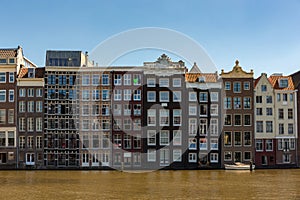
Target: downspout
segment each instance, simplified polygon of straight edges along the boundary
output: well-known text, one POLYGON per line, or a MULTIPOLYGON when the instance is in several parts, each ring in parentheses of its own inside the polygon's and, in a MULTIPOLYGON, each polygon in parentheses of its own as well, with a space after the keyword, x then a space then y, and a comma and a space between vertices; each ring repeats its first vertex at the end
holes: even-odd
POLYGON ((297 101, 297 94, 298 90, 295 90, 294 92, 295 96, 294 103, 295 120, 294 125, 295 123, 295 146, 296 150, 295 148, 296 152, 296 166, 299 167, 298 158, 298 146, 299 142, 298 139, 299 141, 298 134, 298 114, 297 110, 298 112, 297 101))

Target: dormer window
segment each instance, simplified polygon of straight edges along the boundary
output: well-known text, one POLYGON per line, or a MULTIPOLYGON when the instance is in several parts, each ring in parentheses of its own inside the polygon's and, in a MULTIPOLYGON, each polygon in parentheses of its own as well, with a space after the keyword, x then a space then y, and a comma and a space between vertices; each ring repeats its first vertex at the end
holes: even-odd
POLYGON ((34 78, 35 74, 34 73, 34 68, 28 68, 28 78, 34 78))
POLYGON ((198 80, 200 83, 204 83, 205 81, 205 77, 199 77, 198 80))
POLYGON ((288 87, 288 79, 280 79, 279 82, 279 86, 280 88, 284 88, 288 87))

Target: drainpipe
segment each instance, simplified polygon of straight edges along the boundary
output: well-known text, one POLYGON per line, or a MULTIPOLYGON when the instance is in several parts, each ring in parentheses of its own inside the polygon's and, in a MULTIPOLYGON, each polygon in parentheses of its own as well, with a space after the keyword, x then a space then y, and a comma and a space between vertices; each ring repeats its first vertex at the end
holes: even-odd
POLYGON ((295 107, 294 111, 295 115, 294 113, 295 118, 294 116, 295 121, 294 119, 295 129, 295 142, 296 158, 296 166, 299 167, 298 158, 298 146, 299 142, 298 133, 298 118, 297 113, 298 115, 297 109, 298 111, 297 104, 297 94, 298 90, 295 90, 294 92, 295 96, 294 94, 295 97, 294 102, 294 109, 295 107))

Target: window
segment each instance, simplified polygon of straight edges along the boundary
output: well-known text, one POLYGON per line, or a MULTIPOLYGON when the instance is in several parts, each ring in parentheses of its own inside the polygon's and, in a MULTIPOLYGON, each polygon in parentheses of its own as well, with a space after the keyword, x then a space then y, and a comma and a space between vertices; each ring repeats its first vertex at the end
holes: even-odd
POLYGON ((0 131, 0 147, 6 146, 6 139, 5 132, 4 131, 0 131))
POLYGON ((147 113, 147 122, 148 126, 155 126, 156 124, 156 110, 154 109, 149 109, 147 113))
POLYGON ((3 64, 7 63, 7 59, 2 59, 1 57, 0 62, 0 64, 3 64))
POLYGON ((121 74, 115 74, 114 77, 114 85, 121 85, 122 81, 122 77, 121 74))
POLYGON ((174 109, 173 112, 173 126, 181 126, 182 116, 182 110, 180 109, 174 109))
POLYGON ((9 102, 14 102, 14 90, 9 90, 9 102))
POLYGON ((28 112, 34 112, 34 101, 28 101, 28 108, 27 106, 28 112))
POLYGON ((141 75, 139 74, 134 74, 133 77, 133 81, 134 85, 141 85, 141 75))
POLYGON ((95 116, 99 115, 99 105, 92 105, 92 115, 95 116))
POLYGON ((121 101, 122 99, 122 90, 116 90, 115 88, 114 93, 114 100, 117 101, 121 101))
POLYGON ((240 93, 241 91, 241 83, 239 82, 234 82, 233 85, 233 91, 236 93, 240 93))
POLYGON ((181 130, 174 130, 173 133, 173 140, 172 141, 174 146, 177 146, 182 145, 182 134, 181 130))
POLYGON ((237 126, 241 126, 242 124, 241 115, 234 115, 234 125, 237 126))
POLYGON ((156 92, 154 91, 148 91, 147 94, 147 101, 150 102, 156 102, 156 92))
POLYGON ((200 138, 200 150, 207 150, 207 139, 205 138, 200 138))
POLYGON ((282 109, 278 109, 278 119, 284 119, 284 110, 282 109))
POLYGON ((197 149, 196 138, 189 138, 189 149, 192 150, 196 150, 197 149))
POLYGON ((109 85, 109 75, 107 74, 102 74, 102 85, 109 85))
POLYGON ((227 161, 231 161, 232 159, 232 152, 226 151, 224 153, 224 160, 227 161))
POLYGON ((39 118, 36 118, 36 131, 40 132, 41 130, 42 132, 42 128, 43 122, 41 117, 37 117, 39 118))
POLYGON ((125 97, 123 98, 125 102, 126 101, 130 101, 131 99, 131 90, 129 89, 125 89, 124 92, 123 96, 125 97))
POLYGON ((251 98, 249 97, 244 97, 244 109, 250 109, 251 107, 251 98))
POLYGON ((266 132, 268 133, 272 133, 273 131, 273 121, 266 121, 266 132))
POLYGON ((8 109, 8 124, 13 124, 14 122, 14 109, 8 109))
POLYGON ((210 162, 213 163, 218 163, 218 153, 210 153, 210 162))
POLYGON ((14 83, 15 79, 14 74, 14 72, 9 72, 9 81, 10 83, 14 83))
POLYGON ((189 121, 189 135, 196 135, 197 133, 197 119, 193 118, 190 118, 189 121))
POLYGON ((225 82, 225 90, 231 90, 231 83, 229 82, 225 82))
POLYGON ((173 91, 173 102, 181 102, 181 91, 173 91))
POLYGON ((263 151, 263 140, 261 139, 256 139, 256 146, 255 144, 256 148, 256 151, 263 151))
POLYGON ((205 104, 201 104, 200 107, 200 116, 207 116, 207 105, 205 104))
POLYGON ((160 126, 169 126, 169 110, 165 109, 160 109, 160 114, 159 118, 160 122, 160 126))
POLYGON ((218 92, 211 92, 210 94, 211 102, 218 102, 218 92))
POLYGON ((288 109, 288 119, 293 119, 293 109, 288 109))
POLYGON ((34 144, 33 140, 33 136, 28 136, 27 139, 27 147, 29 148, 33 148, 33 144, 34 144))
POLYGON ((37 90, 36 88, 36 97, 42 97, 43 96, 43 92, 42 88, 38 88, 37 90))
POLYGON ((6 83, 6 72, 0 72, 0 83, 6 83))
POLYGON ((42 101, 36 101, 36 112, 42 112, 43 110, 43 106, 42 101))
POLYGON ((0 90, 0 102, 6 102, 6 90, 0 90))
POLYGON ((280 123, 279 126, 279 134, 284 134, 284 124, 280 123))
POLYGON ((272 96, 266 96, 266 103, 272 103, 272 96))
POLYGON ((137 135, 133 137, 133 145, 134 149, 140 149, 141 147, 141 136, 142 135, 138 134, 137 135))
POLYGON ((160 102, 169 102, 169 92, 167 91, 161 91, 160 94, 160 102))
POLYGON ((189 153, 188 156, 189 156, 188 159, 190 160, 187 160, 191 163, 196 163, 197 161, 197 154, 195 153, 189 153))
MULTIPOLYGON (((24 88, 20 88, 22 89, 19 89, 19 97, 25 97, 26 93, 24 88)), ((0 90, 0 92, 1 92, 1 91, 0 90)))
POLYGON ((174 149, 173 152, 173 162, 181 162, 182 160, 181 156, 182 154, 182 150, 180 149, 174 149))
POLYGON ((277 100, 278 102, 281 101, 281 94, 279 94, 281 93, 277 94, 277 100))
POLYGON ((251 146, 251 142, 252 144, 251 139, 251 132, 247 131, 245 131, 244 134, 244 146, 251 146))
POLYGON ((197 101, 197 93, 195 92, 189 92, 189 101, 197 101))
POLYGON ((113 125, 113 129, 117 131, 120 130, 121 130, 121 125, 122 127, 121 123, 121 119, 114 119, 113 125))
POLYGON ((34 131, 34 118, 30 117, 31 118, 27 118, 27 130, 30 131, 34 131))
POLYGON ((132 146, 131 135, 126 135, 128 134, 124 135, 124 149, 131 149, 132 146))
POLYGON ((251 124, 251 115, 247 114, 245 114, 244 117, 244 125, 246 126, 250 126, 251 124))
POLYGON ((179 78, 173 78, 173 87, 181 87, 181 79, 179 78))
POLYGON ((26 148, 25 147, 25 136, 20 136, 19 139, 19 147, 22 149, 26 148))
POLYGON ((292 102, 294 98, 292 93, 289 94, 290 100, 290 102, 292 102))
POLYGON ((261 85, 261 90, 262 92, 266 92, 267 90, 267 86, 265 85, 261 85))
POLYGON ((92 77, 92 85, 97 86, 100 84, 100 76, 96 74, 93 74, 92 77))
POLYGON ((133 100, 136 101, 140 101, 141 99, 141 90, 134 90, 133 100))
POLYGON ((288 87, 288 79, 280 79, 279 82, 279 86, 280 88, 284 88, 288 87))
POLYGON ((195 105, 189 105, 189 115, 193 115, 193 116, 197 115, 197 106, 195 105))
POLYGON ((24 101, 19 101, 19 112, 25 112, 26 110, 26 105, 24 101))
POLYGON ((82 100, 84 101, 88 101, 90 98, 90 91, 88 90, 83 90, 82 93, 82 100))
POLYGON ((244 90, 250 90, 250 82, 244 82, 244 90))
POLYGON ((214 138, 210 140, 210 149, 213 150, 218 150, 218 139, 214 138))
POLYGON ((285 102, 287 102, 288 98, 288 95, 285 93, 283 93, 282 96, 282 100, 285 102))
POLYGON ((266 151, 273 151, 273 143, 272 139, 266 139, 266 151))
POLYGON ((121 148, 122 147, 122 143, 121 134, 116 134, 112 137, 114 138, 113 141, 115 150, 116 149, 121 148))
POLYGON ((294 127, 292 123, 289 123, 288 126, 288 134, 292 134, 294 133, 293 129, 294 130, 293 126, 294 127))
POLYGON ((131 130, 132 129, 131 126, 131 119, 130 118, 128 119, 124 119, 123 122, 123 129, 126 130, 131 130))
POLYGON ((266 115, 268 116, 272 116, 273 115, 273 111, 272 108, 266 108, 266 115))
POLYGON ((102 90, 102 100, 105 101, 110 99, 109 92, 109 90, 102 90))
POLYGON ((262 108, 256 108, 256 115, 260 116, 264 114, 263 113, 262 108))
POLYGON ((161 130, 160 133, 160 145, 169 145, 169 131, 167 130, 161 130))
POLYGON ((256 96, 256 103, 262 103, 262 96, 256 96))
POLYGON ((233 98, 234 104, 234 109, 240 109, 241 107, 241 98, 239 97, 235 97, 233 98))
MULTIPOLYGON (((66 77, 65 75, 59 75, 58 78, 58 83, 61 87, 62 86, 67 84, 66 77)), ((82 85, 89 85, 89 75, 86 76, 88 76, 88 80, 87 84, 83 84, 85 83, 83 79, 82 81, 82 85)))
POLYGON ((156 160, 156 150, 154 149, 148 149, 147 152, 147 161, 150 162, 155 162, 156 160))
POLYGON ((241 146, 242 145, 242 141, 241 132, 234 132, 234 145, 237 146, 241 146))
POLYGON ((127 116, 131 115, 131 104, 125 104, 124 107, 124 115, 127 116))
POLYGON ((229 97, 225 97, 224 100, 224 108, 227 109, 231 109, 231 98, 229 97))
POLYGON ((147 133, 147 144, 150 145, 156 145, 156 131, 154 130, 148 130, 147 133))
MULTIPOLYGON (((19 131, 25 131, 25 118, 19 118, 19 131)), ((1 109, 0 111, 0 125, 1 123, 1 109)))
POLYGON ((89 130, 89 120, 82 120, 82 130, 89 130))
POLYGON ((34 97, 34 89, 33 88, 29 88, 27 91, 28 97, 34 97))
POLYGON ((263 121, 256 121, 256 132, 258 133, 262 133, 263 131, 263 121))
POLYGON ((218 135, 218 119, 210 119, 210 124, 209 128, 211 136, 212 135, 218 135))
POLYGON ((124 85, 131 85, 131 74, 124 74, 123 77, 124 85))
POLYGON ((113 115, 117 115, 115 116, 120 115, 121 115, 122 111, 122 105, 118 104, 114 104, 113 107, 113 115))
POLYGON ((251 152, 247 151, 245 151, 244 154, 244 160, 246 161, 250 161, 251 159, 251 152))
POLYGON ((141 114, 141 104, 134 104, 134 116, 140 116, 141 114))
POLYGON ((155 78, 147 78, 147 87, 155 87, 156 86, 155 82, 155 78))
POLYGON ((211 104, 210 113, 212 115, 213 115, 217 116, 218 114, 218 104, 211 104))
POLYGON ((205 92, 200 92, 200 98, 199 96, 200 102, 207 102, 208 100, 208 94, 205 92))
POLYGON ((82 115, 84 116, 88 116, 89 114, 89 105, 82 105, 82 115))
POLYGON ((224 132, 224 146, 226 147, 227 146, 231 146, 232 142, 231 132, 224 132))
POLYGON ((207 133, 207 119, 200 119, 199 130, 200 134, 202 135, 206 135, 207 133))
POLYGON ((169 79, 167 78, 160 78, 159 81, 159 86, 162 87, 169 87, 169 79))
POLYGON ((231 116, 230 114, 226 114, 225 116, 224 125, 227 126, 231 126, 232 125, 232 121, 231 116))

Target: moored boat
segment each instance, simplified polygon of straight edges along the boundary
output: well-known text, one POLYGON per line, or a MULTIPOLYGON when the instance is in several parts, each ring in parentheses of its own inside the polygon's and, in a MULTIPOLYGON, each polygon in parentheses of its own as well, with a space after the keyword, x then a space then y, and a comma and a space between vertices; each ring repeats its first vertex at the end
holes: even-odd
POLYGON ((236 164, 225 164, 225 169, 228 170, 251 170, 251 167, 253 171, 255 169, 255 165, 253 164, 249 165, 251 164, 238 163, 234 163, 236 164))

